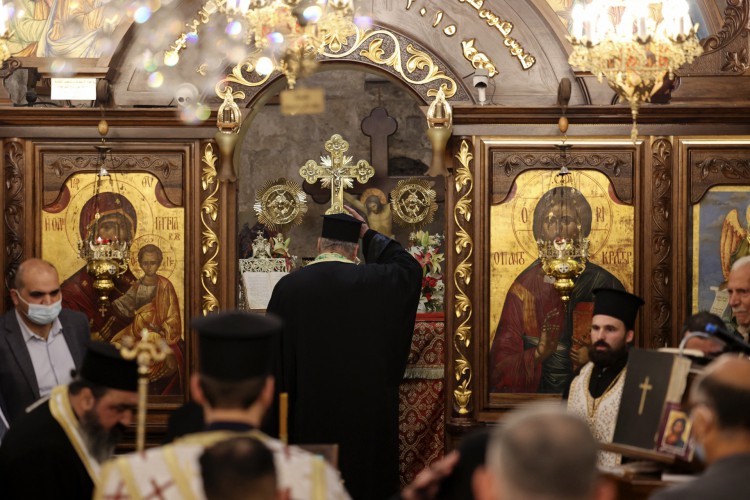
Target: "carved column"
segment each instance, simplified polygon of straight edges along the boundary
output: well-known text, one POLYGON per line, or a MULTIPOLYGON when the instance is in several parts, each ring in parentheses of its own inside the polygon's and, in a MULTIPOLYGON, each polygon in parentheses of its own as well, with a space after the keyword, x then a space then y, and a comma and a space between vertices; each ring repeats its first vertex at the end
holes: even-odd
POLYGON ((24 258, 24 248, 26 228, 25 220, 29 209, 24 200, 31 200, 25 195, 28 188, 26 180, 26 172, 27 164, 25 150, 26 140, 14 138, 3 140, 3 151, 4 185, 2 203, 4 218, 4 229, 1 236, 3 250, 3 270, 6 288, 0 299, 2 303, 2 310, 6 310, 11 306, 9 291, 12 287, 17 269, 24 258))
POLYGON ((473 348, 476 344, 473 338, 476 319, 474 285, 471 280, 475 257, 475 221, 472 217, 475 207, 475 175, 476 169, 471 138, 462 138, 455 142, 459 148, 454 156, 452 182, 447 182, 446 204, 452 211, 447 216, 447 239, 446 243, 447 269, 453 269, 453 276, 446 284, 446 293, 450 300, 446 313, 446 426, 449 436, 462 428, 469 428, 475 421, 476 388, 473 348))
POLYGON ((644 273, 643 293, 646 304, 643 321, 645 340, 642 345, 648 348, 656 348, 668 345, 676 345, 676 333, 672 331, 673 285, 673 230, 672 226, 673 188, 673 147, 669 137, 655 137, 651 143, 651 162, 645 162, 643 179, 644 207, 650 207, 643 219, 644 251, 643 269, 644 273))

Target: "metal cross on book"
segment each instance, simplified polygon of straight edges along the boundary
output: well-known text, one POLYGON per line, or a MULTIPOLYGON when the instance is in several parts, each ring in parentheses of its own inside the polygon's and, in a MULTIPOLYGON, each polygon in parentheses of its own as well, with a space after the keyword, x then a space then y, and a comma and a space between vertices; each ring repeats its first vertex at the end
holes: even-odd
POLYGON ((349 143, 336 133, 325 144, 325 150, 331 154, 326 157, 321 157, 321 165, 312 160, 308 160, 300 170, 300 174, 307 182, 312 184, 320 180, 323 188, 331 187, 331 208, 327 209, 326 214, 346 213, 343 202, 343 193, 345 188, 352 188, 354 179, 363 184, 367 182, 374 174, 374 168, 365 160, 359 160, 355 165, 351 165, 352 157, 343 155, 349 149, 349 143))
POLYGON ((647 392, 653 389, 653 386, 649 383, 650 379, 647 375, 644 381, 639 386, 642 391, 640 403, 638 413, 639 416, 643 414, 645 402, 647 396, 647 392))

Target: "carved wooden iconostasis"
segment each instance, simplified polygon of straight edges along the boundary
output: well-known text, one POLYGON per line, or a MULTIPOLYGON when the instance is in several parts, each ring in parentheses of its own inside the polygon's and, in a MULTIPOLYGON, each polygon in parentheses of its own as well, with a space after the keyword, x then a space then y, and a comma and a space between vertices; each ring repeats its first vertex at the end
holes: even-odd
MULTIPOLYGON (((233 261, 225 257, 235 237, 224 232, 222 216, 227 218, 225 200, 232 198, 232 188, 218 182, 216 168, 218 158, 215 145, 203 139, 150 141, 134 138, 127 141, 106 141, 112 149, 103 162, 110 175, 101 179, 99 194, 95 196, 96 176, 102 166, 96 142, 83 140, 41 140, 11 139, 5 141, 4 169, 6 184, 3 201, 5 207, 6 289, 10 289, 17 265, 26 258, 34 256, 49 260, 57 267, 62 284, 64 307, 81 311, 89 316, 92 338, 120 345, 124 336, 139 336, 142 327, 156 332, 167 341, 170 356, 163 362, 157 363, 149 374, 150 384, 148 426, 150 443, 157 444, 165 431, 167 415, 189 398, 189 378, 196 366, 195 339, 189 326, 190 319, 205 313, 233 307, 234 297, 221 290, 219 277, 233 261), (112 233, 131 240, 127 271, 115 281, 115 288, 110 294, 110 304, 102 307, 92 286, 93 279, 86 269, 86 263, 78 254, 79 241, 88 237, 98 211, 100 223, 112 222, 119 230, 106 234, 99 229, 105 239, 112 233), (140 263, 149 258, 157 264, 155 296, 145 302, 127 301, 123 295, 137 296, 136 289, 145 275, 140 263)), ((6 290, 5 305, 9 304, 6 290)))
MULTIPOLYGON (((591 207, 590 263, 647 301, 637 318, 635 346, 649 348, 677 345, 683 320, 696 311, 710 309, 731 319, 722 289, 729 267, 735 259, 748 254, 748 194, 750 175, 750 140, 745 136, 703 136, 684 137, 650 136, 633 143, 626 138, 594 137, 567 139, 572 148, 564 161, 558 149, 559 137, 530 137, 463 136, 453 139, 453 180, 447 193, 448 249, 447 266, 454 279, 447 281, 448 308, 454 314, 447 314, 446 363, 448 447, 470 427, 491 423, 512 407, 540 399, 560 399, 560 391, 550 387, 544 373, 531 357, 544 321, 550 318, 534 309, 543 296, 527 294, 544 274, 537 270, 533 211, 543 193, 554 187, 553 175, 563 162, 571 169, 575 185, 591 207)), ((591 312, 571 307, 572 336, 588 334, 577 327, 589 321, 591 312)), ((554 296, 551 318, 568 312, 554 296)), ((575 341, 563 347, 575 350, 575 341)))
POLYGON ((688 182, 683 188, 686 192, 684 199, 685 209, 690 215, 689 226, 680 229, 681 236, 687 243, 682 251, 686 262, 684 280, 689 291, 687 308, 691 311, 709 310, 731 323, 733 319, 725 287, 731 265, 737 259, 750 254, 748 231, 750 220, 750 201, 747 196, 750 191, 750 139, 730 140, 726 138, 684 138, 678 142, 680 159, 685 162, 688 182))

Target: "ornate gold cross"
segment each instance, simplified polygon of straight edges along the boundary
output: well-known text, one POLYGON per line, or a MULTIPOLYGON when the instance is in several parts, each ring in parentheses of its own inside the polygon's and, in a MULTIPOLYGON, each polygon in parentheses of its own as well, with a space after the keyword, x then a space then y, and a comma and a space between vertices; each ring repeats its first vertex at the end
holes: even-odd
POLYGON ((639 407, 638 416, 642 415, 644 408, 647 392, 653 389, 653 386, 649 382, 651 381, 647 375, 643 382, 638 387, 642 389, 642 393, 639 407))
POLYGON ((340 135, 334 134, 325 144, 325 150, 331 154, 326 157, 321 157, 321 165, 317 164, 314 160, 308 160, 300 170, 300 174, 308 183, 312 184, 321 179, 322 188, 331 187, 331 208, 324 213, 329 214, 345 213, 343 198, 344 189, 353 187, 353 178, 364 185, 374 174, 374 168, 365 160, 359 160, 356 165, 349 165, 353 157, 344 155, 350 146, 340 135))

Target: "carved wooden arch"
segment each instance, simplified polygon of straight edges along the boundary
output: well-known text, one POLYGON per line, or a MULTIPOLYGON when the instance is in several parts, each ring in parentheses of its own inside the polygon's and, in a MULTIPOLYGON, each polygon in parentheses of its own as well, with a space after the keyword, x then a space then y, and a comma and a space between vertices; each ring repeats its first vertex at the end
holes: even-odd
MULTIPOLYGON (((336 51, 329 45, 325 45, 323 53, 318 55, 318 61, 324 66, 334 65, 339 66, 353 64, 367 70, 389 75, 400 82, 425 103, 431 101, 436 94, 438 88, 442 86, 447 98, 454 101, 472 101, 471 94, 464 84, 462 79, 437 55, 406 35, 384 27, 374 25, 371 29, 363 30, 355 26, 354 33, 346 38, 346 42, 336 51)), ((260 76, 250 62, 235 66, 227 76, 216 84, 217 94, 228 86, 242 94, 236 101, 240 107, 250 107, 263 102, 262 96, 267 90, 280 88, 284 76, 277 71, 267 76, 260 76)))

